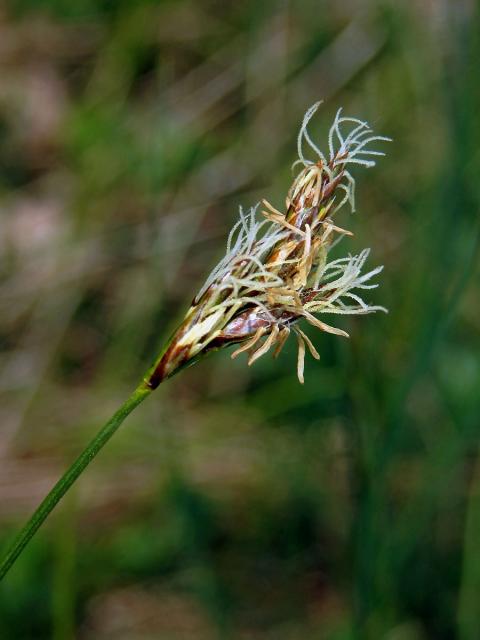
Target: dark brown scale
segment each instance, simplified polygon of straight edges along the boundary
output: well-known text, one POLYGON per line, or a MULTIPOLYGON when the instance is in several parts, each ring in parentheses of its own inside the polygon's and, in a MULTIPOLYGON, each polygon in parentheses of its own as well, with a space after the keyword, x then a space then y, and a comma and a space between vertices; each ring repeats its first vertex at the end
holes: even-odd
POLYGON ((247 336, 252 335, 260 328, 267 328, 272 324, 270 320, 266 319, 264 314, 256 308, 252 308, 243 312, 229 322, 221 334, 225 338, 243 338, 247 336))
POLYGON ((220 335, 224 341, 228 341, 232 339, 244 339, 255 334, 259 328, 269 329, 276 324, 287 325, 297 318, 296 314, 286 311, 281 307, 273 308, 270 311, 275 320, 273 321, 265 316, 264 312, 258 309, 245 311, 228 324, 226 328, 222 331, 220 335))
POLYGON ((169 363, 174 362, 181 364, 188 356, 189 346, 178 347, 177 343, 172 343, 146 381, 148 385, 151 389, 156 389, 164 379, 166 379, 169 375, 168 367, 169 363))
POLYGON ((322 200, 327 199, 330 197, 340 183, 343 177, 343 170, 337 177, 333 179, 323 191, 322 194, 322 200))

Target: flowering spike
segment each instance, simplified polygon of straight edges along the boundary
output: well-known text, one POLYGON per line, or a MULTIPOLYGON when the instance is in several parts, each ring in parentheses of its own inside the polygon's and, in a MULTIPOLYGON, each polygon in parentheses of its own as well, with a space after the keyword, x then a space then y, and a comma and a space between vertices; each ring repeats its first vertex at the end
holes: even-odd
POLYGON ((386 137, 374 135, 367 123, 355 118, 342 116, 342 109, 338 110, 328 136, 328 157, 323 153, 308 133, 308 124, 321 103, 316 103, 306 112, 297 138, 298 160, 293 164, 302 166, 288 193, 285 211, 281 211, 263 199, 262 219, 257 216, 257 205, 246 212, 240 209, 239 219, 228 236, 226 252, 196 296, 183 321, 174 334, 165 352, 153 368, 147 384, 154 388, 163 380, 210 351, 234 344, 239 345, 232 357, 249 350, 249 366, 274 346, 273 356, 277 358, 293 327, 298 341, 298 379, 303 383, 304 360, 306 345, 314 358, 320 358, 310 338, 296 325, 303 319, 322 331, 348 337, 347 333, 320 320, 317 314, 362 314, 387 310, 382 307, 369 305, 359 295, 358 290, 374 288, 377 284, 366 284, 383 269, 378 267, 366 273, 362 271, 369 254, 369 248, 356 255, 328 261, 328 254, 333 246, 350 232, 334 224, 331 217, 348 202, 355 211, 355 181, 350 171, 350 166, 359 165, 369 168, 375 166, 375 157, 383 156, 384 152, 370 147, 377 143, 389 141, 386 137))

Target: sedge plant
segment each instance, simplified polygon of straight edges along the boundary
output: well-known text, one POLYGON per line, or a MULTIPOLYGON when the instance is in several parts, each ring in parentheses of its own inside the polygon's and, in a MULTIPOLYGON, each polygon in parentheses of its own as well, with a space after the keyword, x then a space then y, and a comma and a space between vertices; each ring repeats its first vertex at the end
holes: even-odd
POLYGON ((329 252, 342 238, 353 234, 334 223, 334 216, 346 206, 355 211, 355 182, 352 172, 353 166, 374 167, 376 156, 383 156, 385 152, 371 147, 390 139, 374 134, 366 122, 337 113, 328 135, 328 153, 323 153, 308 133, 308 124, 321 103, 316 103, 305 114, 297 139, 298 158, 294 165, 301 167, 288 191, 284 208, 277 208, 266 200, 244 212, 241 208, 239 219, 230 232, 224 257, 216 265, 195 297, 183 320, 168 341, 154 364, 131 395, 95 436, 51 490, 16 537, 0 563, 0 580, 4 577, 33 536, 57 504, 133 410, 163 382, 211 352, 235 345, 232 359, 247 351, 249 365, 271 350, 276 358, 292 332, 298 343, 297 375, 301 384, 304 380, 304 361, 306 350, 316 359, 320 357, 313 343, 300 326, 305 321, 322 331, 348 338, 348 333, 322 320, 326 314, 357 315, 387 310, 365 302, 360 293, 378 286, 371 281, 383 268, 364 270, 370 249, 365 249, 358 254, 329 260, 329 252))

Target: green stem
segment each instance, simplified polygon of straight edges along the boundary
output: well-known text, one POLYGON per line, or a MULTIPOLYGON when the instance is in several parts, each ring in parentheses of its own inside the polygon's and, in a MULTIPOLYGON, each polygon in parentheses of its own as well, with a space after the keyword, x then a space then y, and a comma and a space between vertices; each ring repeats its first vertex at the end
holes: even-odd
POLYGON ((151 393, 152 389, 144 380, 112 417, 100 430, 56 484, 48 494, 19 533, 8 551, 0 563, 0 579, 1 581, 39 528, 60 500, 102 448, 110 439, 130 413, 151 393))

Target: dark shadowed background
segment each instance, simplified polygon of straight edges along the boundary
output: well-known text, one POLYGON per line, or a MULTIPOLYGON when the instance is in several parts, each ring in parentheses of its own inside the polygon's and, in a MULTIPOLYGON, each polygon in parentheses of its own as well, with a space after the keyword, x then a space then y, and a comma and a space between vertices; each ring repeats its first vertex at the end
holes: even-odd
POLYGON ((323 142, 336 108, 370 121, 376 130, 395 139, 376 169, 356 171, 358 212, 337 218, 356 235, 344 241, 344 253, 372 246, 371 265, 386 264, 371 300, 391 312, 343 321, 351 341, 309 330, 323 358, 307 361, 305 386, 296 381, 294 340, 276 363, 265 357, 249 369, 242 358, 231 362, 228 351, 216 354, 161 387, 127 422, 42 529, 0 588, 0 638, 7 640, 217 640, 474 640, 480 638, 480 467, 478 446, 480 397, 479 205, 480 201, 480 10, 475 0, 331 0, 271 1, 24 0, 2 5, 0 12, 0 544, 6 543, 63 470, 137 382, 221 253, 239 204, 248 206, 265 197, 280 206, 290 183, 297 130, 305 110, 318 99, 326 101, 312 123, 312 133, 323 142))

